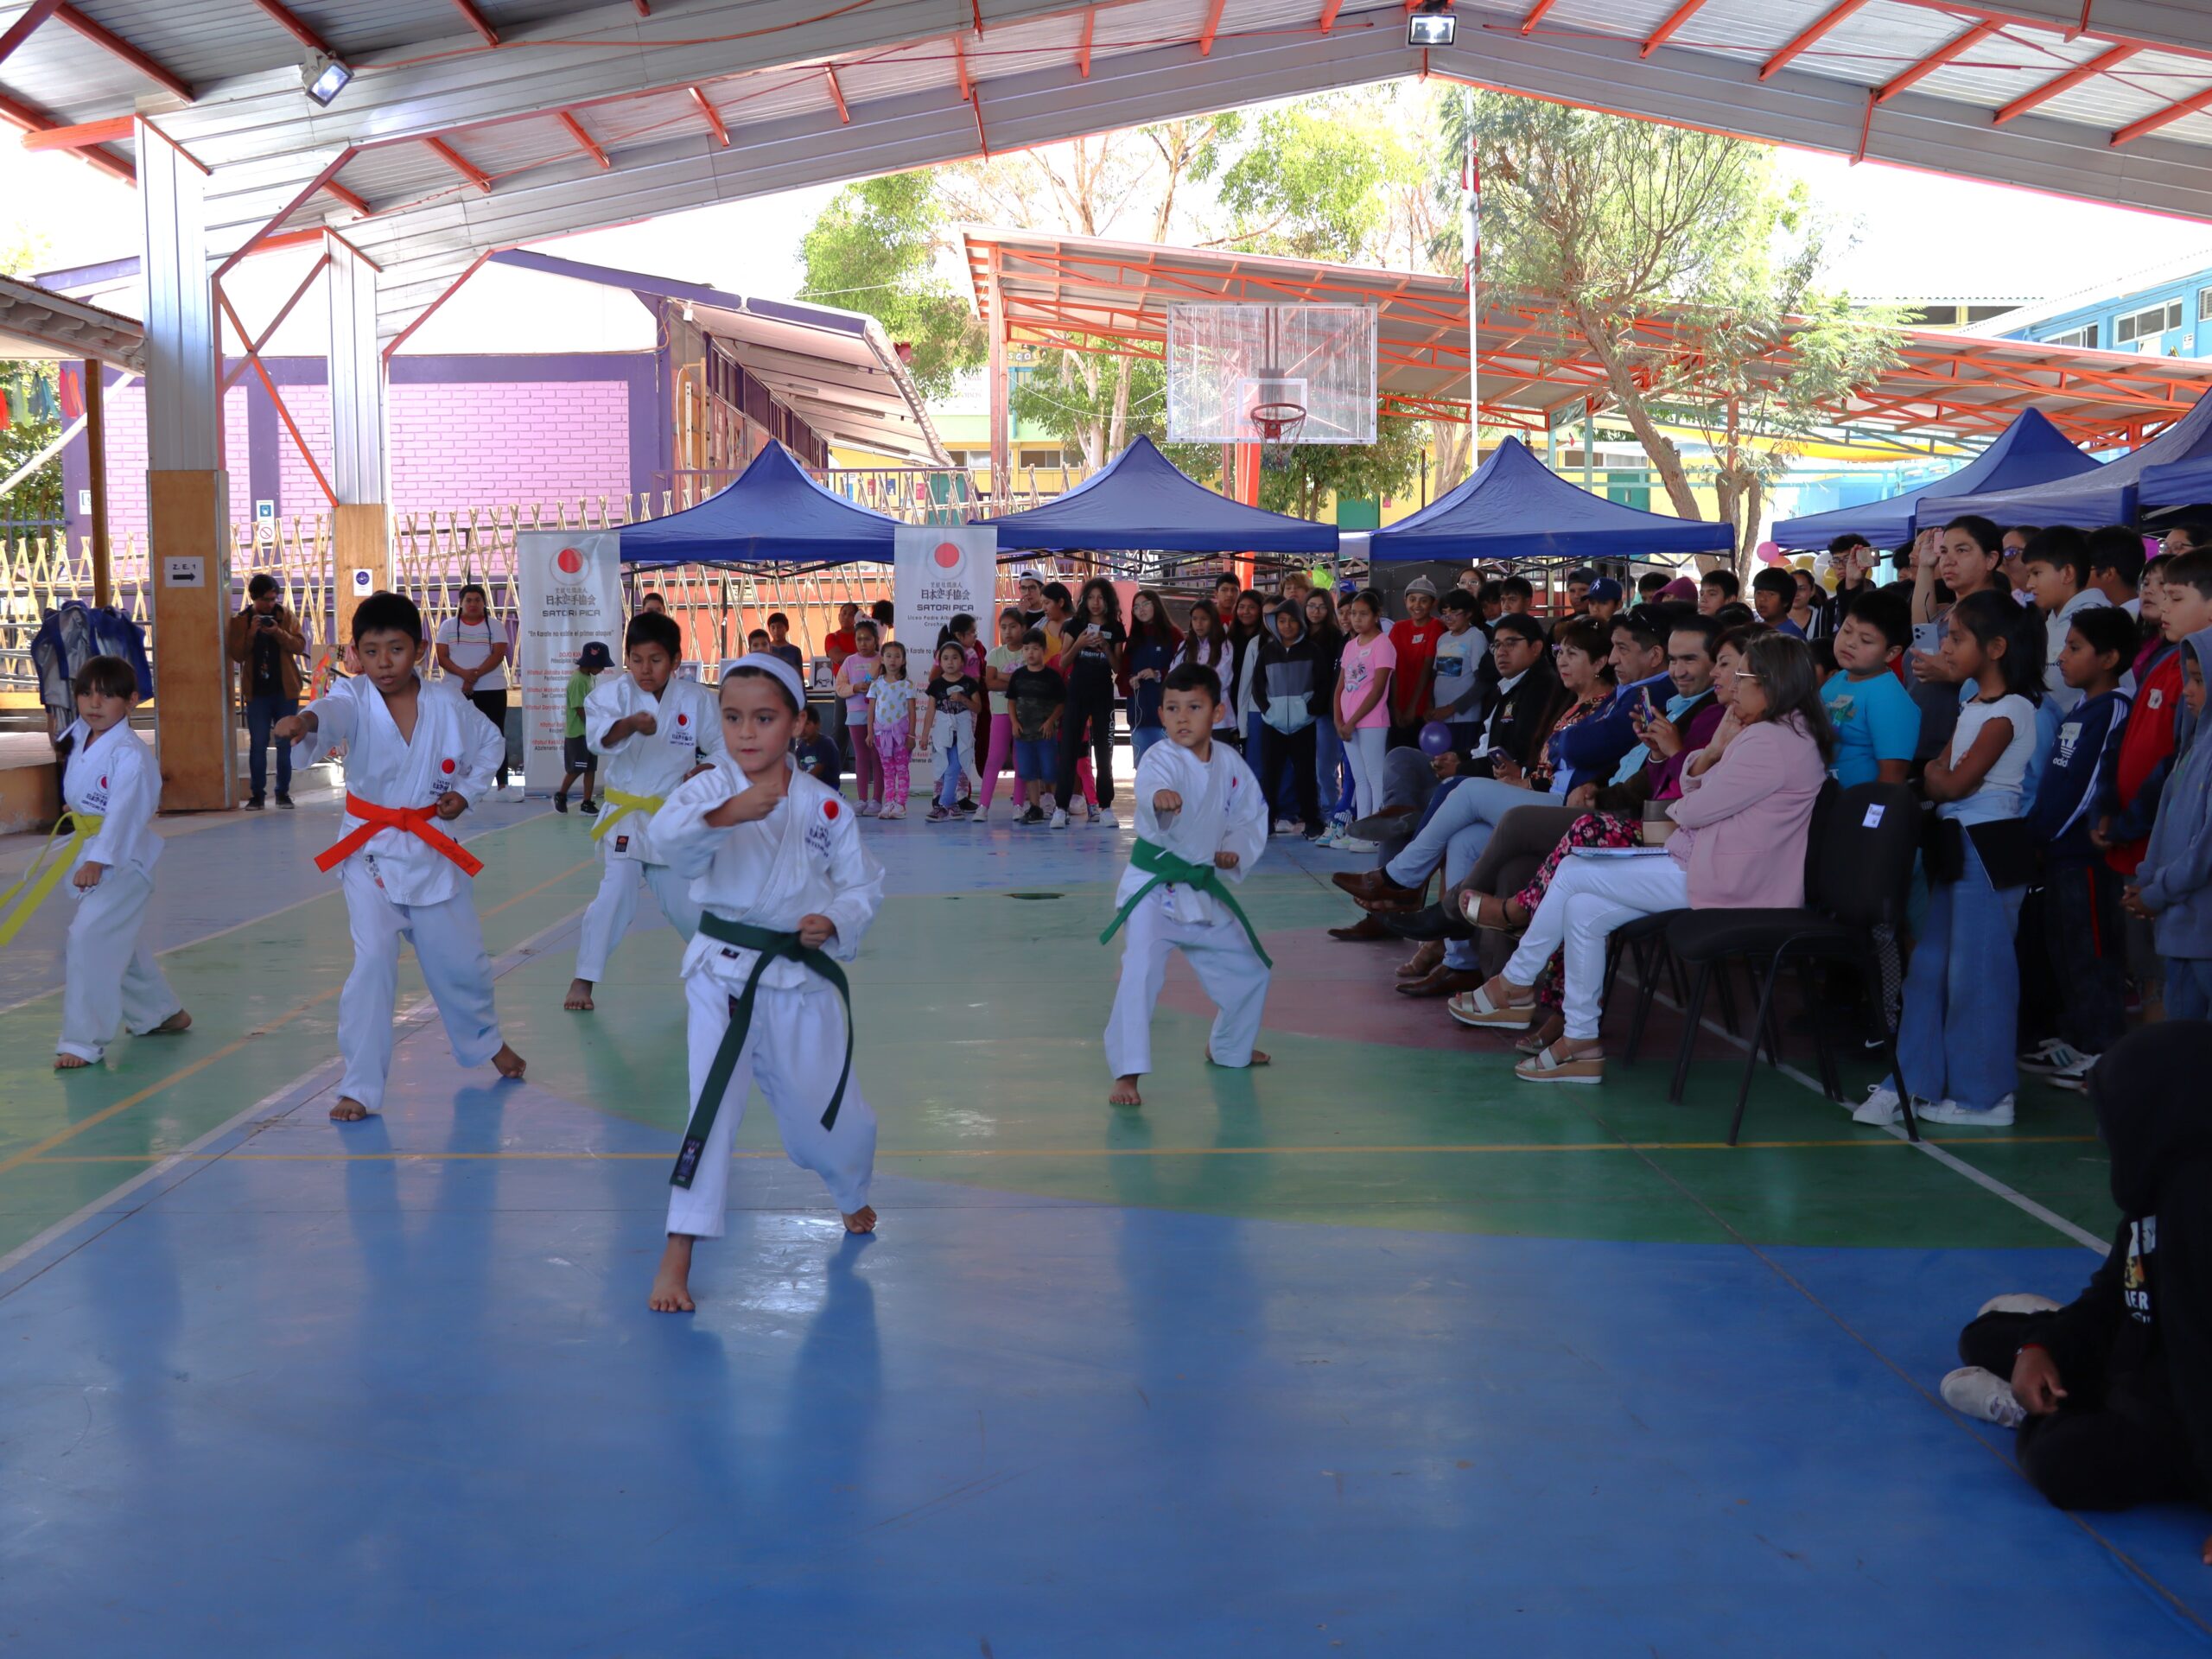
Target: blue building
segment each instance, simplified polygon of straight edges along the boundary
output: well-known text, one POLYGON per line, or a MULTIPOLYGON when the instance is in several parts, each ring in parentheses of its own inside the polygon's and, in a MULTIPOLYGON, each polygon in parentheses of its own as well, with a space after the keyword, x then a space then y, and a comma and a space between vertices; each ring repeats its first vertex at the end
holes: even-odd
POLYGON ((1968 332, 2092 350, 2191 358, 2212 358, 2212 249, 2200 247, 2178 257, 2125 276, 2097 293, 2078 292, 1970 326, 1968 332))

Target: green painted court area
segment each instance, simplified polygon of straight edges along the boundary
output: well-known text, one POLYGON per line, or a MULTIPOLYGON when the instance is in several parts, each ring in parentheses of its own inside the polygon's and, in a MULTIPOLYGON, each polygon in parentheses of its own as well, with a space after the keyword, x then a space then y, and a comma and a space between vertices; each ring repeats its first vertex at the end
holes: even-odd
MULTIPOLYGON (((1413 1004, 1389 990, 1397 949, 1327 939, 1350 908, 1325 884, 1326 856, 1277 842, 1244 894, 1276 963, 1265 1040, 1275 1064, 1239 1074, 1202 1061, 1207 1014, 1185 969, 1171 975, 1141 1112, 1109 1109, 1099 1039, 1120 951, 1097 944, 1126 836, 911 824, 871 830, 891 875, 889 897, 853 975, 860 1077, 883 1122, 879 1160, 886 1174, 1065 1199, 1281 1221, 1610 1241, 1956 1248, 2058 1245, 2066 1238, 2035 1206, 2100 1236, 2112 1218, 2086 1101, 2030 1084, 2013 1131, 1939 1134, 1932 1153, 1859 1125, 1799 1077, 1761 1067, 1740 1147, 1723 1146, 1741 1052, 1714 1036, 1681 1106, 1663 1098, 1677 1029, 1662 1010, 1641 1059, 1596 1088, 1540 1088, 1516 1081, 1503 1039, 1457 1028, 1436 1002, 1413 1004)), ((333 1058, 335 1000, 350 958, 342 906, 334 889, 164 957, 197 1025, 181 1039, 124 1040, 102 1069, 59 1079, 49 1070, 56 1007, 52 995, 0 1014, 0 1255, 333 1058)), ((563 1014, 574 918, 598 879, 580 822, 543 815, 480 836, 479 906, 494 958, 535 941, 499 982, 500 1015, 537 1090, 677 1135, 686 1109, 675 936, 654 918, 623 944, 591 1016, 563 1014)), ((744 1152, 777 1154, 772 1122, 755 1112, 739 1138, 744 1152)), ((411 961, 403 979, 402 1007, 421 995, 411 961)), ((1787 1043, 1809 1072, 1809 1038, 1787 1043)))

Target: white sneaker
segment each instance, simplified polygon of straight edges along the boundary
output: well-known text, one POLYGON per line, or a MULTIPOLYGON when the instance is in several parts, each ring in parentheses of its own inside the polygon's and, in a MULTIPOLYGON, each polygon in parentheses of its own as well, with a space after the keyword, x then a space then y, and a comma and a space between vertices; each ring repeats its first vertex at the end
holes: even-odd
POLYGON ((857 816, 865 818, 879 817, 881 810, 879 803, 869 801, 864 801, 857 807, 857 816))
POLYGON ((2007 1094, 1988 1109, 1974 1109, 1948 1098, 1925 1104, 1915 1103, 1916 1116, 1923 1122, 1950 1125, 1989 1128, 2009 1128, 2014 1124, 2015 1096, 2007 1094))
POLYGON ((1949 1372, 1942 1380, 1940 1391, 1944 1402, 1962 1415, 2008 1428, 2017 1428, 2028 1414, 2013 1394, 2007 1381, 1980 1367, 1963 1367, 1949 1372))
POLYGON ((2076 1093, 2086 1093, 2090 1073, 2101 1057, 2094 1055, 2080 1054, 2075 1063, 2045 1073, 2045 1081, 2052 1087, 2076 1093))
POLYGON ((1999 1295, 1985 1302, 1978 1311, 1977 1318, 1993 1313, 2025 1313, 2055 1311, 2063 1305, 2054 1300, 2034 1294, 2017 1293, 1999 1295))
POLYGON ((1324 828, 1320 834, 1313 838, 1312 844, 1318 848, 1331 849, 1336 846, 1339 834, 1338 827, 1332 823, 1324 828))
MULTIPOLYGON (((1902 1115, 1902 1100, 1897 1091, 1885 1084, 1878 1084, 1870 1089, 1866 1098, 1853 1113, 1853 1121, 1863 1124, 1885 1125, 1899 1121, 1902 1115)), ((1925 1110, 1922 1102, 1915 1101, 1916 1116, 1925 1110)))
POLYGON ((1353 836, 1347 834, 1340 836, 1333 844, 1336 851, 1357 854, 1374 854, 1381 849, 1379 842, 1353 836))
POLYGON ((1110 810, 1101 808, 1096 816, 1095 822, 1097 826, 1110 830, 1117 830, 1120 826, 1119 821, 1116 814, 1110 810))
POLYGON ((1050 820, 1050 827, 1053 829, 1065 829, 1069 827, 1070 821, 1067 812, 1063 810, 1054 809, 1050 820))
POLYGON ((1291 819, 1286 817, 1280 817, 1274 823, 1272 833, 1277 836, 1287 836, 1298 832, 1299 826, 1291 819))
POLYGON ((2065 1072, 2094 1061, 2097 1057, 2083 1053, 2060 1039, 2044 1039, 2035 1049, 2022 1053, 2016 1058, 2018 1070, 2039 1075, 2050 1075, 2065 1072))

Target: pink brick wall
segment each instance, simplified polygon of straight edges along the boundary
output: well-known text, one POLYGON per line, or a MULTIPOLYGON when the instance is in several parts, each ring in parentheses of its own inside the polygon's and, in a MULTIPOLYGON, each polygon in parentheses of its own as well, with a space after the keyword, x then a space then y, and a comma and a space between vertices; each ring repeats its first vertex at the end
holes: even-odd
MULTIPOLYGON (((105 407, 108 418, 106 437, 110 522, 112 537, 137 537, 143 546, 147 527, 147 442, 143 387, 135 385, 109 394, 105 407)), ((248 474, 248 437, 245 388, 233 386, 224 400, 226 465, 231 474, 234 513, 251 518, 251 502, 238 500, 248 474)))
MULTIPOLYGON (((397 385, 389 390, 390 463, 395 512, 445 511, 624 497, 631 486, 627 388, 620 380, 500 384, 397 385)), ((111 524, 117 538, 146 532, 146 440, 143 388, 134 386, 110 394, 108 448, 111 524)), ((234 521, 251 523, 254 501, 245 382, 225 397, 225 445, 234 521)), ((280 514, 287 520, 326 512, 326 499, 280 419, 276 448, 280 514)), ((327 388, 313 385, 282 386, 284 402, 327 477, 330 466, 330 414, 327 388)))
POLYGON ((402 512, 625 496, 630 487, 628 388, 620 380, 505 384, 400 385, 390 389, 391 466, 395 507, 402 512))

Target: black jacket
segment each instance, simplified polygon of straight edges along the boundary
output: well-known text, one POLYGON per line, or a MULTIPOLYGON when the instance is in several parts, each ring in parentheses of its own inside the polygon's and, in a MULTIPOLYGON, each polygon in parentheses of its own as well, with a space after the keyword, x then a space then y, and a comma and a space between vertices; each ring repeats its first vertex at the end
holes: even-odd
POLYGON ((2202 1078, 2212 1071, 2212 1024, 2174 1020, 2140 1028, 2112 1047, 2091 1072, 2089 1092, 2111 1159, 2112 1194, 2123 1213, 2111 1253, 2079 1298, 2052 1314, 2031 1339, 2045 1347, 2070 1392, 2077 1384, 2159 1428, 2170 1423, 2185 1444, 2191 1482, 2200 1499, 2212 1503, 2212 1116, 2202 1111, 2202 1078))
MULTIPOLYGON (((1468 758, 1479 762, 1493 749, 1502 749, 1525 770, 1535 757, 1536 747, 1548 729, 1548 715, 1561 694, 1556 671, 1548 656, 1541 658, 1506 696, 1491 729, 1491 742, 1468 758)), ((1493 673, 1484 702, 1486 709, 1497 708, 1497 678, 1493 673)))

